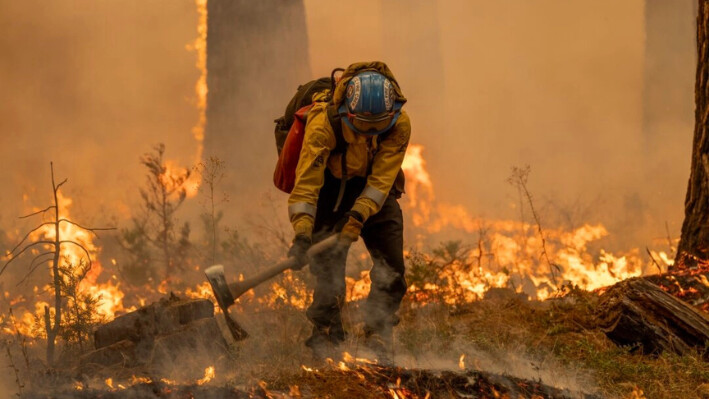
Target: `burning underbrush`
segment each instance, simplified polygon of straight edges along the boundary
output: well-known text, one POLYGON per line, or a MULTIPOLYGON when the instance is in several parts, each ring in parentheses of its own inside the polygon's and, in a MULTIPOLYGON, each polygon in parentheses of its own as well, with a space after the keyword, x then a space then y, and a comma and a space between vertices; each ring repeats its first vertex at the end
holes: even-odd
POLYGON ((698 356, 679 356, 669 353, 651 357, 614 345, 594 324, 598 295, 574 289, 564 297, 544 301, 526 300, 510 290, 494 289, 483 299, 455 308, 445 304, 406 302, 402 308, 402 321, 395 331, 396 367, 378 366, 362 343, 360 300, 352 302, 344 308, 344 321, 350 334, 341 349, 341 357, 325 363, 314 361, 302 343, 310 332, 309 324, 301 311, 290 306, 244 306, 236 313, 251 337, 216 355, 193 349, 173 361, 180 370, 179 377, 173 368, 130 368, 123 364, 99 368, 85 368, 73 361, 50 371, 37 360, 31 360, 31 373, 25 372, 19 345, 12 347, 21 381, 32 384, 23 397, 42 397, 50 392, 56 397, 147 398, 225 398, 229 397, 258 398, 467 398, 575 398, 608 397, 649 398, 704 397, 708 392, 709 365, 698 356))
MULTIPOLYGON (((200 175, 203 204, 201 237, 194 239, 189 223, 177 224, 177 211, 186 199, 190 172, 163 161, 164 147, 158 146, 140 160, 149 170, 141 208, 118 232, 100 233, 73 221, 70 212, 71 199, 56 189, 56 216, 50 218, 42 208, 31 209, 43 219, 30 234, 6 234, 2 240, 8 249, 5 261, 13 265, 3 277, 0 326, 8 373, 4 385, 27 397, 60 391, 79 397, 337 397, 433 398, 438 397, 580 397, 594 393, 603 397, 642 396, 642 389, 651 397, 699 396, 709 388, 701 383, 709 378, 706 364, 691 355, 646 357, 616 346, 595 326, 594 307, 603 288, 632 277, 653 274, 656 285, 706 311, 709 288, 706 266, 669 275, 674 241, 668 240, 666 249, 629 250, 621 254, 604 251, 598 242, 611 234, 600 224, 584 223, 570 229, 543 225, 529 196, 530 220, 487 220, 470 216, 463 207, 437 202, 418 146, 412 146, 404 168, 409 179, 409 194, 401 200, 408 226, 409 248, 405 254, 409 289, 400 311, 402 321, 395 332, 396 368, 334 359, 331 365, 313 364, 303 344, 311 329, 303 311, 311 301, 313 281, 308 271, 287 272, 239 297, 232 311, 252 337, 233 345, 222 341, 209 285, 202 271, 213 263, 223 263, 229 280, 240 280, 282 260, 290 241, 286 228, 265 223, 247 237, 221 224, 223 203, 215 199, 223 162, 213 159, 194 170, 200 175), (138 313, 136 324, 122 327, 107 341, 100 330, 138 313), (428 239, 443 231, 458 231, 464 238, 431 246, 428 239), (46 356, 51 326, 56 326, 56 357, 46 356), (197 304, 199 318, 187 317, 178 303, 197 304), (21 258, 23 246, 14 246, 24 239, 33 244, 21 258), (201 334, 208 339, 198 342, 191 338, 201 334)), ((360 306, 369 292, 371 263, 360 242, 348 255, 347 304, 342 312, 349 335, 342 350, 356 359, 374 359, 361 345, 363 324, 360 306)), ((518 171, 516 182, 523 193, 527 175, 518 171)))

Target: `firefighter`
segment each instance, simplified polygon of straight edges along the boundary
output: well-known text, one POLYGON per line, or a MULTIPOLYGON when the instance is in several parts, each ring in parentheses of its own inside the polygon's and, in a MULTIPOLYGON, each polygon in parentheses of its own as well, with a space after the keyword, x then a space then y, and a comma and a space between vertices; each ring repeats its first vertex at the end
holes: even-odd
POLYGON ((401 108, 406 100, 386 64, 375 62, 350 65, 338 81, 330 107, 337 110, 341 139, 337 137, 328 117, 328 103, 317 103, 308 113, 304 140, 296 172, 295 185, 289 198, 289 216, 296 235, 288 254, 310 264, 310 270, 316 278, 313 301, 306 313, 313 326, 312 334, 305 343, 317 358, 331 357, 337 345, 344 341, 346 336, 341 319, 341 309, 345 300, 345 264, 349 246, 361 236, 373 262, 370 273, 371 289, 365 305, 364 322, 365 344, 377 355, 379 362, 390 362, 392 355, 392 329, 399 322, 396 314, 407 287, 404 275, 402 212, 397 200, 403 192, 403 177, 401 167, 409 141, 411 127, 408 115, 401 108), (333 234, 338 234, 338 245, 332 250, 307 260, 306 252, 311 245, 333 234), (345 142, 344 150, 338 148, 343 138, 345 142))

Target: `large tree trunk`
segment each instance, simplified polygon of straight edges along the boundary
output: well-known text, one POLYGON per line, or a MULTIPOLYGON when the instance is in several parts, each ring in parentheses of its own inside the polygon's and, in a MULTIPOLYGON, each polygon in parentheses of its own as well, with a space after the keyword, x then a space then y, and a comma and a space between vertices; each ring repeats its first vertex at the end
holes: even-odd
POLYGON ((700 260, 709 260, 709 131, 708 127, 709 119, 709 0, 699 0, 699 4, 697 20, 697 35, 698 57, 695 92, 696 107, 695 112, 695 126, 691 166, 691 172, 685 202, 685 214, 675 267, 693 266, 700 260))
POLYGON ((311 80, 305 8, 302 0, 208 0, 207 66, 208 70, 208 102, 204 157, 216 156, 226 162, 228 171, 221 187, 229 193, 233 204, 244 207, 256 202, 266 189, 272 187, 271 179, 277 156, 273 133, 274 119, 281 116, 299 84, 311 80))

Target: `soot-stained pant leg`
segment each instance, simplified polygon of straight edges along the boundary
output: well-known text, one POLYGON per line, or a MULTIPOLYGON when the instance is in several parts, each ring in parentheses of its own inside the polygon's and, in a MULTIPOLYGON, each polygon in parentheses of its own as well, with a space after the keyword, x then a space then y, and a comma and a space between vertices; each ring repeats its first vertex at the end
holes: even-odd
MULTIPOLYGON (((313 324, 313 337, 318 335, 323 336, 333 343, 344 341, 345 334, 341 319, 341 309, 344 304, 346 288, 345 281, 346 260, 347 252, 328 251, 315 257, 311 262, 310 270, 316 279, 312 303, 306 311, 306 315, 313 324)), ((352 206, 364 187, 365 181, 360 178, 354 178, 348 181, 341 205, 336 213, 333 209, 339 193, 340 185, 340 180, 333 177, 328 171, 326 175, 325 183, 320 191, 313 234, 313 242, 319 242, 334 233, 334 228, 337 223, 352 206)))
POLYGON ((345 274, 346 254, 331 252, 316 256, 311 263, 310 268, 316 279, 316 283, 313 295, 313 301, 305 313, 314 326, 314 334, 326 335, 331 342, 335 343, 343 341, 345 337, 341 319, 340 312, 345 300, 345 274))
POLYGON ((366 222, 362 231, 362 236, 373 261, 370 277, 372 282, 370 292, 365 307, 365 333, 382 333, 399 323, 396 314, 407 288, 406 280, 404 276, 405 268, 403 254, 403 219, 401 210, 394 195, 390 194, 383 205, 381 210, 366 222))

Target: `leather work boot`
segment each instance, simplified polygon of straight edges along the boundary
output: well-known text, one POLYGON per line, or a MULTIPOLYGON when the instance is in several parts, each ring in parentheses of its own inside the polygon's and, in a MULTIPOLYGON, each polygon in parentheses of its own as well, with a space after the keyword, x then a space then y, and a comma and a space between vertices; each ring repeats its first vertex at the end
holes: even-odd
POLYGON ((365 346, 375 354, 378 364, 385 366, 394 366, 393 357, 393 334, 391 329, 389 327, 388 331, 369 332, 365 332, 365 346))
POLYGON ((326 331, 320 330, 314 326, 312 334, 305 342, 305 346, 311 349, 313 358, 314 361, 320 363, 325 362, 327 358, 337 361, 340 359, 341 355, 338 350, 337 351, 340 341, 338 340, 333 340, 326 331))

